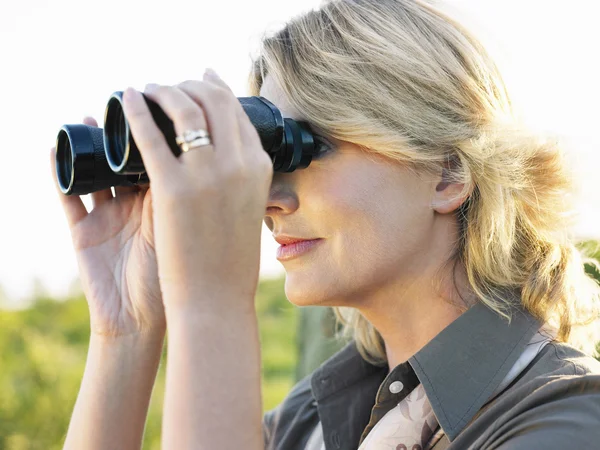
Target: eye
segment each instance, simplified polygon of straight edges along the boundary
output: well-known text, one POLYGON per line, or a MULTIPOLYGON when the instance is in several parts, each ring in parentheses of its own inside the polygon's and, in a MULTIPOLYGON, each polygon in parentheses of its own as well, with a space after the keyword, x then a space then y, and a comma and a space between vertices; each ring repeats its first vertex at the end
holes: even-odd
POLYGON ((313 138, 315 147, 315 156, 312 158, 318 159, 329 153, 333 150, 333 145, 326 140, 326 139, 319 135, 313 134, 313 138))

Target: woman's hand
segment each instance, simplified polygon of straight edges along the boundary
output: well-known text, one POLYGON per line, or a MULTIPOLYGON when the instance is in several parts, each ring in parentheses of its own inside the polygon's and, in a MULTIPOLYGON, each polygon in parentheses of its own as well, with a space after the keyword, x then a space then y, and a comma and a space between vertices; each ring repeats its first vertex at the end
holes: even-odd
POLYGON ((148 85, 144 93, 157 103, 174 123, 176 134, 180 135, 189 130, 206 129, 210 134, 213 144, 188 150, 177 157, 170 150, 161 132, 153 120, 141 94, 130 88, 124 93, 124 110, 134 139, 140 151, 152 186, 155 239, 160 283, 166 308, 197 307, 201 310, 206 305, 198 304, 200 295, 207 302, 211 297, 228 298, 242 302, 253 301, 258 283, 261 228, 273 171, 272 161, 263 148, 258 134, 237 98, 222 80, 205 75, 204 81, 187 81, 175 86, 148 85))
POLYGON ((260 344, 254 302, 259 275, 260 233, 273 171, 272 162, 262 147, 258 134, 231 90, 219 79, 209 80, 205 74, 204 81, 188 81, 175 86, 156 86, 145 91, 173 121, 178 136, 189 130, 207 129, 213 144, 192 149, 175 158, 154 122, 141 94, 129 88, 124 94, 124 110, 133 136, 141 153, 153 190, 154 226, 159 276, 169 331, 167 371, 163 418, 162 449, 211 448, 244 448, 250 450, 263 449, 261 391, 261 371, 260 344))
MULTIPOLYGON (((52 148, 50 156, 53 179, 70 228, 72 240, 78 264, 82 286, 90 311, 91 334, 111 338, 141 334, 157 336, 164 336, 166 324, 158 277, 153 230, 152 197, 149 187, 115 187, 115 197, 109 189, 91 193, 93 209, 88 213, 80 197, 64 195, 58 187, 55 164, 55 148, 52 148)), ((94 119, 86 117, 84 124, 98 126, 94 119)))

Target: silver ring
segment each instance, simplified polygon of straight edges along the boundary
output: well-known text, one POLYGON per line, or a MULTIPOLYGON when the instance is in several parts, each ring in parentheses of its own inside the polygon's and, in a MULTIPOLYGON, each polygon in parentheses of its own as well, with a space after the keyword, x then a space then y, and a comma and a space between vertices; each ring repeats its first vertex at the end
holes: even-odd
POLYGON ((185 142, 179 145, 182 150, 182 152, 186 152, 192 149, 204 146, 209 145, 212 143, 210 139, 210 137, 205 137, 197 139, 196 139, 190 142, 185 142))
POLYGON ((176 137, 176 143, 179 145, 183 152, 187 152, 191 149, 203 146, 210 145, 212 142, 209 133, 204 129, 199 129, 195 130, 186 130, 183 134, 176 137))
POLYGON ((210 137, 209 133, 204 129, 198 129, 196 130, 186 130, 183 134, 176 137, 176 143, 179 145, 186 143, 190 143, 196 139, 201 138, 210 137))

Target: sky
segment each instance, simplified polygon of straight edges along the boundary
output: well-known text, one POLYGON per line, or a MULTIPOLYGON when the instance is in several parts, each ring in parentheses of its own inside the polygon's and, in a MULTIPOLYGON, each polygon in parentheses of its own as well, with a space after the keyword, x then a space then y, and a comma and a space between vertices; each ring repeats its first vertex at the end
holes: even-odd
MULTIPOLYGON (((0 204, 2 215, 0 230, 0 303, 7 307, 23 306, 36 292, 45 291, 60 298, 77 288, 78 272, 68 226, 53 183, 48 154, 62 124, 79 123, 86 114, 101 122, 109 94, 130 86, 142 90, 146 83, 173 84, 189 79, 200 79, 206 67, 214 68, 239 97, 248 95, 245 86, 251 55, 256 51, 262 32, 275 31, 294 15, 319 6, 320 0, 262 0, 198 1, 104 0, 100 3, 81 0, 30 0, 28 2, 0 2, 0 80, 3 92, 0 113, 0 132, 3 148, 0 154, 0 204)), ((550 0, 446 0, 443 7, 469 27, 483 41, 497 61, 524 121, 533 127, 560 135, 566 144, 580 182, 578 200, 580 218, 576 231, 580 237, 600 237, 600 198, 598 194, 600 170, 600 109, 600 51, 600 31, 596 22, 598 5, 595 0, 554 1, 550 0)), ((261 263, 261 277, 283 275, 283 266, 274 257, 278 245, 263 224, 261 263)), ((91 198, 83 197, 84 204, 91 210, 91 198)))

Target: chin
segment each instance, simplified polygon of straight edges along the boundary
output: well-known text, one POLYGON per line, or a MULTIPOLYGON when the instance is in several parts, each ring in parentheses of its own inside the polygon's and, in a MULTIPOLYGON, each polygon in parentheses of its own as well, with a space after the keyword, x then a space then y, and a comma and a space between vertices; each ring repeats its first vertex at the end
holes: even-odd
POLYGON ((285 283, 285 294, 289 302, 299 307, 310 306, 345 306, 343 299, 339 292, 335 292, 335 286, 325 285, 323 279, 307 275, 305 278, 302 274, 294 273, 292 274, 286 274, 285 283))
POLYGON ((297 306, 314 306, 316 298, 315 295, 315 290, 307 288, 302 288, 289 282, 289 278, 286 277, 285 288, 285 295, 289 302, 297 306))

